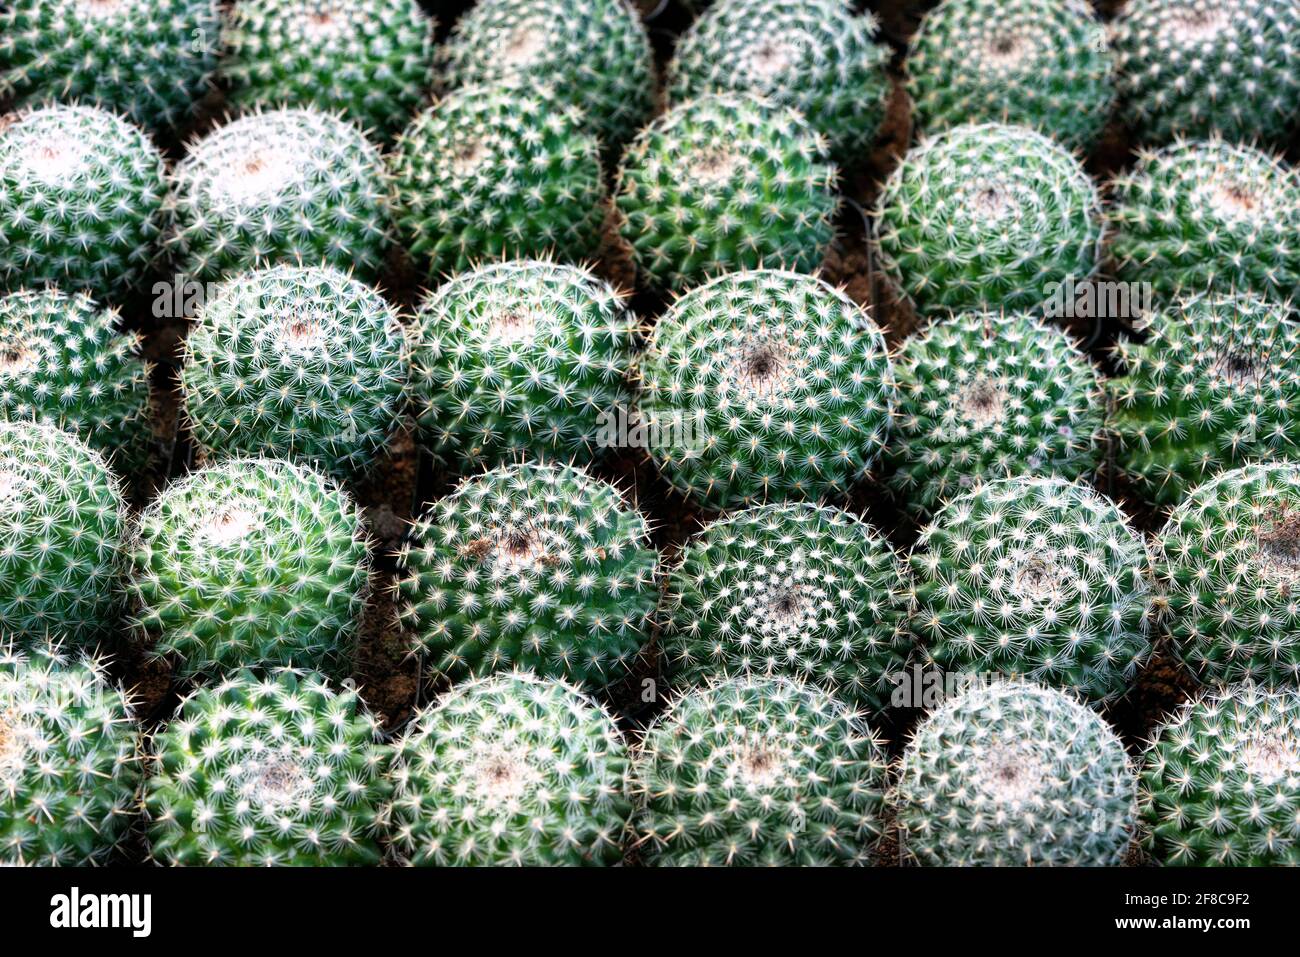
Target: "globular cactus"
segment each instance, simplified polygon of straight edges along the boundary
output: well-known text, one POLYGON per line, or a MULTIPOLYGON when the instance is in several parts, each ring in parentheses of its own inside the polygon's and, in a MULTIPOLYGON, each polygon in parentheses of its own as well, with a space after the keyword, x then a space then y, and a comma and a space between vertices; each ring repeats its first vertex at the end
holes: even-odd
POLYGON ((1143 540, 1113 503, 1081 484, 1043 477, 1003 479, 989 483, 946 504, 923 531, 909 560, 917 601, 912 627, 934 665, 959 675, 995 674, 1008 678, 1026 678, 1052 687, 1068 689, 1092 701, 1111 701, 1122 695, 1150 653, 1148 559, 1143 540))
POLYGON ((416 652, 453 681, 513 667, 598 688, 622 676, 648 639, 650 619, 658 599, 657 554, 649 543, 647 521, 613 486, 571 466, 525 463, 497 468, 464 481, 452 494, 439 500, 415 523, 399 554, 399 616, 416 652))
POLYGON ((217 0, 13 0, 0 10, 0 101, 13 96, 20 105, 53 99, 99 105, 151 130, 175 127, 192 116, 195 102, 205 91, 216 65, 220 14, 217 0))
POLYGON ((544 261, 528 260, 486 265, 443 283, 420 307, 412 337, 412 392, 422 434, 435 455, 466 472, 524 460, 590 461, 618 439, 615 428, 625 417, 630 398, 626 380, 638 329, 637 321, 614 288, 585 269, 544 261))
POLYGON ((384 776, 390 750, 380 742, 379 726, 354 691, 332 689, 318 673, 276 668, 263 675, 242 670, 183 698, 177 715, 152 738, 144 796, 152 860, 169 865, 260 866, 319 866, 374 865, 382 859, 378 838, 389 788, 384 776))
POLYGON ((185 343, 181 378, 189 425, 199 448, 209 455, 270 455, 307 463, 341 480, 365 475, 382 452, 404 406, 408 370, 406 335, 395 312, 374 289, 332 267, 277 266, 243 273, 219 285, 203 305, 185 343))
POLYGON ((221 65, 221 77, 231 87, 230 100, 236 106, 313 106, 328 112, 338 112, 382 139, 397 133, 424 102, 433 83, 433 22, 414 0, 250 0, 234 5, 221 33, 225 53, 221 65))
POLYGON ((1153 313, 1146 325, 1146 342, 1121 341, 1116 354, 1122 375, 1108 383, 1113 395, 1109 428, 1117 439, 1116 464, 1151 502, 1161 507, 1176 504, 1195 486, 1223 470, 1254 460, 1271 460, 1300 454, 1300 370, 1295 359, 1300 351, 1300 329, 1290 320, 1290 308, 1252 295, 1206 294, 1182 299, 1153 313))
POLYGON ((607 206, 596 138, 582 130, 580 114, 560 102, 549 87, 515 89, 468 87, 456 91, 419 115, 399 138, 390 159, 397 225, 406 247, 428 280, 439 283, 445 274, 465 271, 487 261, 555 255, 576 264, 596 257, 607 206))
POLYGON ((368 580, 368 550, 360 512, 348 495, 312 469, 270 459, 232 459, 218 466, 201 469, 168 487, 141 515, 133 537, 131 591, 137 603, 136 631, 157 655, 174 657, 179 676, 209 677, 244 667, 298 665, 335 676, 347 674, 368 580))
POLYGON ((403 863, 419 866, 589 866, 618 864, 622 856, 622 841, 632 809, 628 788, 629 759, 613 720, 599 705, 565 682, 513 671, 460 684, 415 717, 396 747, 392 766, 393 796, 389 824, 392 845, 403 863))
POLYGON ((850 162, 870 147, 883 122, 890 93, 887 46, 877 41, 878 24, 871 14, 858 15, 846 0, 720 0, 699 17, 678 41, 668 71, 668 94, 673 102, 685 102, 709 94, 755 94, 800 111, 811 125, 829 141, 832 153, 842 162, 850 162))
POLYGON ((164 158, 143 131, 114 114, 94 107, 53 105, 0 116, 0 287, 11 289, 56 285, 68 292, 83 291, 110 303, 136 289, 157 257, 164 216, 164 158))
POLYGON ((149 365, 140 358, 140 336, 120 332, 118 312, 98 307, 89 296, 50 289, 25 290, 0 297, 0 419, 43 421, 76 433, 126 474, 134 474, 148 462, 152 436, 149 401, 149 365))
POLYGON ((1295 117, 1300 89, 1300 50, 1294 39, 1300 32, 1300 0, 1128 0, 1112 26, 1122 112, 1136 132, 1149 142, 1168 142, 1178 135, 1207 136, 1216 133, 1235 141, 1273 140, 1285 134, 1295 117))
POLYGON ((1114 200, 1108 210, 1111 237, 1109 251, 1117 277, 1124 281, 1149 283, 1156 294, 1167 301, 1181 295, 1209 292, 1249 292, 1286 299, 1300 287, 1300 245, 1295 238, 1300 228, 1300 180, 1289 166, 1253 147, 1217 141, 1179 141, 1159 151, 1141 154, 1134 169, 1116 178, 1112 186, 1114 200))
POLYGON ((638 417, 655 464, 673 488, 708 508, 719 509, 791 499, 841 497, 874 465, 886 441, 896 393, 884 336, 869 316, 844 294, 817 279, 786 272, 755 270, 720 277, 682 296, 656 324, 649 347, 637 370, 641 381, 638 417))
POLYGON ((1155 734, 1146 752, 1141 778, 1141 801, 1145 848, 1156 862, 1177 866, 1300 866, 1300 844, 1296 837, 1297 808, 1300 804, 1300 691, 1293 687, 1271 690, 1248 683, 1202 693, 1197 699, 1182 706, 1155 734))
POLYGON ((174 171, 166 210, 175 224, 168 243, 180 274, 191 281, 210 282, 267 264, 334 265, 370 282, 384 263, 390 225, 385 174, 380 154, 355 125, 314 108, 288 108, 250 114, 220 127, 193 145, 174 171))
POLYGON ((54 426, 25 422, 0 422, 0 635, 24 645, 66 639, 76 644, 91 645, 109 639, 121 615, 124 563, 121 553, 126 532, 125 505, 118 481, 101 456, 75 436, 54 426))
POLYGON ((897 806, 900 843, 907 856, 930 866, 1118 866, 1123 864, 1137 825, 1137 778, 1120 739, 1097 713, 1064 693, 1029 682, 997 682, 963 691, 925 718, 910 739, 900 761, 892 802, 897 806))
POLYGON ((1072 149, 1090 150, 1100 138, 1116 97, 1115 65, 1104 26, 1087 0, 944 0, 924 17, 911 42, 906 61, 907 87, 914 103, 915 126, 930 133, 967 122, 998 122, 1031 127, 1072 149))
POLYGON ((888 480, 900 500, 919 513, 931 513, 945 501, 985 481, 1017 475, 1056 475, 1070 480, 1090 477, 1101 464, 1106 400, 1097 371, 1065 333, 1027 313, 966 313, 934 322, 923 334, 909 338, 895 364, 899 399, 888 456, 894 468, 888 480))
POLYGON ((837 208, 836 170, 829 160, 827 143, 797 111, 748 95, 708 95, 676 106, 641 133, 624 155, 615 194, 622 236, 630 246, 639 271, 651 285, 678 292, 721 274, 764 266, 811 272, 819 266, 834 235, 833 218, 837 208))
POLYGON ((662 617, 661 657, 677 685, 702 684, 715 675, 792 676, 825 687, 844 701, 874 712, 884 709, 904 670, 912 643, 906 629, 910 603, 905 569, 884 536, 850 513, 830 507, 793 503, 761 506, 737 512, 708 526, 684 548, 680 565, 671 572, 662 617))
POLYGON ((1101 205, 1097 189, 1074 156, 1051 139, 1029 128, 990 123, 961 125, 927 138, 907 154, 881 190, 875 225, 883 269, 902 295, 924 316, 969 310, 1039 310, 1048 298, 1053 283, 1087 280, 1097 268, 1102 238, 1101 205))
POLYGON ((824 691, 791 679, 747 676, 717 681, 679 696, 646 733, 635 755, 634 787, 639 800, 636 844, 645 863, 662 866, 813 866, 868 863, 882 830, 887 769, 883 745, 852 711, 824 691))

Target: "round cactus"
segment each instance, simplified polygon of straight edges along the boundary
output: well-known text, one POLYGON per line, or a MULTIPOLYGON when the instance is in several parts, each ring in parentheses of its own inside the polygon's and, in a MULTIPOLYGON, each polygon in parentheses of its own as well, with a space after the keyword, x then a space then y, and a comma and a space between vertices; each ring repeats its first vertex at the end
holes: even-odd
POLYGON ((1059 144, 1032 129, 990 123, 957 126, 928 138, 910 152, 886 182, 879 201, 876 228, 884 272, 921 315, 970 310, 1035 310, 1041 308, 1053 283, 1090 278, 1098 265, 1102 235, 1099 193, 1077 160, 1059 144))
POLYGON ((1290 308, 1250 295, 1200 295, 1181 300, 1149 317, 1146 342, 1121 342, 1117 358, 1124 375, 1110 382, 1113 409, 1109 425, 1117 440, 1117 465, 1158 506, 1174 505, 1193 487, 1220 471, 1252 461, 1300 455, 1300 368, 1295 360, 1300 348, 1300 328, 1289 319, 1290 308))
POLYGON ((414 0, 247 0, 235 5, 221 35, 226 52, 220 73, 231 88, 230 99, 235 106, 310 106, 339 113, 384 139, 399 131, 424 102, 433 83, 433 22, 414 0))
POLYGON ((24 422, 0 422, 0 636, 26 644, 65 639, 87 645, 109 638, 122 610, 121 594, 124 565, 120 552, 126 531, 125 506, 117 480, 101 456, 76 437, 53 426, 24 422))
POLYGON ((598 705, 567 683, 517 672, 477 679, 458 686, 433 705, 417 714, 397 746, 393 763, 392 844, 403 861, 411 865, 466 866, 580 866, 617 864, 622 856, 622 837, 633 808, 628 792, 629 760, 612 718, 598 705))
POLYGON ((885 443, 896 393, 883 334, 870 318, 843 293, 812 277, 761 269, 718 278, 682 296, 658 323, 640 369, 639 419, 658 468, 676 490, 713 509, 798 498, 841 496, 872 467, 885 443))
POLYGON ((710 95, 679 105, 654 122, 633 142, 624 156, 616 192, 622 236, 630 244, 638 268, 651 284, 677 292, 721 274, 768 265, 809 273, 819 266, 833 237, 833 217, 837 209, 836 168, 829 162, 826 141, 795 111, 751 96, 710 95))
POLYGON ((1119 697, 1150 654, 1148 560, 1143 541, 1113 503, 1086 487, 1057 478, 1012 478, 991 482, 946 504, 922 533, 909 559, 918 603, 912 626, 936 666, 961 674, 997 674, 1007 678, 1026 678, 1054 687, 1069 689, 1093 701, 1108 701, 1119 697))
POLYGON ((671 573, 663 617, 662 652, 676 682, 701 685, 711 676, 734 674, 796 677, 823 686, 844 700, 873 711, 883 710, 906 665, 912 642, 905 628, 910 605, 904 568, 884 537, 847 511, 801 503, 761 506, 735 513, 706 527, 684 550, 680 566, 671 573))
POLYGON ((110 302, 136 289, 157 255, 162 223, 165 187, 163 158, 144 132, 119 117, 98 108, 78 106, 46 106, 0 117, 0 285, 8 289, 57 285, 69 292, 83 291, 110 302))
POLYGON ((384 262, 389 226, 384 171, 380 155, 355 125, 317 110, 292 108, 252 114, 226 124, 195 143, 175 169, 167 209, 176 226, 168 241, 180 273, 192 281, 209 282, 267 264, 332 265, 370 281, 384 262))
POLYGON ((153 860, 170 865, 261 866, 313 866, 374 865, 382 859, 376 837, 389 791, 383 774, 390 754, 380 742, 378 722, 366 712, 355 691, 333 691, 318 674, 277 668, 264 677, 244 670, 186 696, 176 717, 154 737, 144 797, 153 860))
POLYGON ((1141 777, 1144 844, 1157 862, 1180 866, 1239 866, 1300 865, 1300 843, 1296 838, 1296 819, 1300 798, 1300 692, 1293 688, 1272 690, 1246 684, 1204 693, 1197 700, 1185 704, 1156 734, 1147 751, 1141 777))
POLYGON ((869 148, 884 120, 891 87, 886 70, 890 54, 887 46, 876 42, 878 23, 870 14, 858 15, 845 0, 720 0, 701 16, 680 39, 669 67, 668 91, 673 102, 685 102, 710 94, 754 94, 796 109, 829 141, 832 153, 844 162, 869 148))
POLYGON ((926 15, 910 46, 906 62, 908 90, 913 100, 917 127, 930 133, 967 122, 1001 122, 1033 128, 1072 149, 1089 150, 1099 139, 1115 100, 1115 69, 1104 26, 1086 0, 944 0, 926 15))
POLYGON ((219 454, 274 455, 308 463, 341 480, 365 474, 373 464, 398 421, 404 402, 407 373, 406 333, 392 308, 371 288, 331 267, 278 266, 244 273, 218 286, 203 307, 186 341, 181 377, 190 428, 201 450, 219 454))
POLYGON ((912 736, 901 760, 893 798, 897 806, 901 843, 909 857, 931 866, 1117 866, 1123 864, 1137 824, 1137 779, 1120 739, 1098 714, 1059 691, 1024 682, 997 682, 960 693, 926 718, 912 736))
POLYGON ((638 322, 613 288, 586 270, 550 262, 517 261, 484 266, 456 277, 441 286, 420 308, 413 337, 412 389, 421 428, 434 454, 467 471, 525 460, 590 460, 615 438, 606 434, 631 402, 626 381, 638 322))
POLYGON ((0 419, 33 420, 53 424, 77 434, 129 475, 147 463, 152 435, 149 417, 149 365, 140 359, 140 336, 119 333, 117 312, 99 308, 88 296, 49 289, 22 291, 0 297, 0 419))
POLYGON ((1276 139, 1286 132, 1294 118, 1300 98, 1300 50, 1294 39, 1300 32, 1300 0, 1128 0, 1112 28, 1122 108, 1136 132, 1149 141, 1166 142, 1178 135, 1203 136, 1219 133, 1232 140, 1276 139))
POLYGON ((398 139, 391 161, 398 230, 428 279, 438 283, 444 275, 466 271, 484 261, 556 255, 575 263, 595 258, 607 207, 596 138, 582 130, 579 113, 564 107, 548 88, 512 89, 472 87, 458 90, 420 115, 398 139))
POLYGON ((169 487, 140 517, 131 554, 134 570, 130 585, 139 607, 136 626, 157 654, 174 656, 180 676, 208 676, 247 666, 300 665, 335 675, 347 673, 368 577, 368 551, 359 511, 346 494, 313 470, 276 460, 237 459, 192 473, 169 487))
POLYGON ((883 745, 849 710, 825 692, 792 679, 748 677, 720 680, 677 698, 647 732, 636 755, 634 787, 641 801, 637 822, 639 848, 647 863, 664 866, 804 866, 867 863, 881 833, 887 770, 883 745))
POLYGON ((1063 332, 1025 313, 967 313, 934 323, 924 334, 909 339, 895 365, 899 395, 889 456, 895 468, 889 480, 898 497, 919 513, 930 513, 942 503, 984 481, 1016 475, 1053 474, 1071 480, 1090 476, 1100 465, 1106 400, 1096 369, 1063 332))
POLYGON ((438 672, 454 680, 513 667, 598 688, 622 676, 647 639, 650 619, 657 601, 657 554, 648 542, 648 524, 615 487, 572 466, 527 464, 502 467, 468 479, 417 522, 399 555, 399 617, 418 653, 427 656, 438 672))

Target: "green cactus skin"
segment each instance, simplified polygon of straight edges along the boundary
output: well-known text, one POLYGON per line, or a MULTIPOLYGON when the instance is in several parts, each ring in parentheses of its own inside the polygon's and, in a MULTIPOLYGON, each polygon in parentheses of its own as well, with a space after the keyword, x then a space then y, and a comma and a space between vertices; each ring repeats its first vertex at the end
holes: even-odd
POLYGON ((1054 474, 1071 481, 1094 475, 1101 461, 1106 399, 1097 371, 1065 333, 1026 313, 966 313, 933 323, 922 335, 909 338, 895 364, 899 395, 889 456, 895 469, 888 479, 898 498, 919 514, 929 514, 950 498, 986 481, 1017 475, 1054 474))
POLYGON ((620 863, 623 838, 633 808, 628 791, 629 758, 611 716, 572 685, 515 671, 464 682, 416 716, 395 749, 392 772, 394 796, 389 820, 393 846, 403 864, 420 866, 596 866, 620 863))
POLYGON ((1272 690, 1244 684, 1204 692, 1199 698, 1182 706, 1155 735, 1147 750, 1140 780, 1144 846, 1157 863, 1180 866, 1300 866, 1300 844, 1296 838, 1296 808, 1300 801, 1300 692, 1293 688, 1272 690))
POLYGON ((639 849, 646 863, 660 866, 817 866, 867 863, 881 833, 887 770, 883 745, 853 712, 822 690, 791 679, 746 676, 717 681, 677 698, 649 729, 635 755, 634 786, 640 805, 636 823, 639 849))
POLYGON ((0 646, 0 866, 78 866, 105 861, 125 836, 135 809, 139 775, 139 740, 130 698, 107 680, 102 661, 89 657, 70 657, 52 645, 25 652, 12 646, 0 646))
POLYGON ((1300 180, 1286 163, 1249 146, 1238 146, 1220 141, 1180 141, 1159 151, 1141 154, 1135 169, 1112 182, 1113 202, 1109 208, 1110 252, 1117 277, 1124 281, 1150 283, 1157 295, 1167 302, 1179 295, 1216 291, 1252 292, 1285 300, 1300 287, 1300 180))
POLYGON ((1166 628, 1183 661, 1204 680, 1220 684, 1248 680, 1277 685, 1300 683, 1300 602, 1294 592, 1300 581, 1300 467, 1287 462, 1247 466, 1222 473, 1194 489, 1173 511, 1155 546, 1155 570, 1166 628))
POLYGON ((461 17, 437 57, 444 84, 451 90, 476 85, 531 89, 540 84, 554 85, 561 100, 581 111, 585 126, 602 142, 605 155, 614 157, 647 119, 654 105, 654 66, 650 40, 638 14, 626 0, 481 0, 461 17))
POLYGON ((108 638, 120 619, 123 566, 121 551, 126 532, 125 505, 118 481, 101 456, 74 435, 52 426, 25 422, 0 422, 0 635, 25 645, 63 639, 88 647, 108 638))
POLYGON ((399 620, 412 640, 414 652, 427 658, 437 672, 455 681, 514 667, 598 689, 623 675, 648 638, 649 622, 658 599, 657 554, 648 541, 648 523, 613 486, 574 467, 525 463, 496 469, 466 480, 416 522, 399 555, 399 620))
POLYGON ((250 114, 221 127, 195 143, 174 171, 166 210, 176 226, 167 241, 180 273, 192 281, 209 282, 268 264, 329 265, 349 271, 364 281, 372 281, 384 262, 390 224, 384 168, 379 152, 352 123, 314 109, 288 108, 250 114))
POLYGON ((847 162, 869 149, 884 120, 891 91, 887 70, 889 47, 877 42, 878 23, 871 14, 857 15, 846 0, 721 0, 700 17, 680 39, 668 69, 668 95, 673 102, 685 102, 710 94, 755 94, 800 111, 817 131, 826 137, 837 160, 847 162))
POLYGON ((308 106, 343 115, 383 140, 399 132, 424 103, 433 84, 433 38, 435 22, 412 0, 246 0, 234 6, 221 32, 226 54, 221 65, 221 76, 231 88, 230 100, 236 107, 308 106))
POLYGON ((169 486, 140 516, 132 544, 133 575, 129 586, 139 608, 134 626, 155 654, 174 656, 178 675, 206 677, 244 667, 299 665, 337 676, 347 674, 368 580, 368 549, 360 512, 347 495, 318 472, 288 462, 265 459, 236 459, 200 470, 169 486))
POLYGON ((1028 128, 991 123, 960 125, 926 139, 908 153, 883 187, 876 215, 876 228, 883 269, 898 290, 922 316, 973 310, 997 311, 1041 310, 1053 283, 1090 278, 1099 262, 1102 234, 1100 194, 1076 158, 1049 138, 1028 128))
POLYGON ((712 510, 803 498, 840 497, 873 466, 885 444, 896 395, 889 357, 882 333, 869 316, 842 292, 817 279, 786 272, 757 270, 720 277, 682 296, 658 322, 638 371, 641 381, 638 418, 645 427, 651 454, 665 479, 679 492, 712 510))
POLYGON ((1300 349, 1300 329, 1289 319, 1290 308, 1251 295, 1198 295, 1153 313, 1147 325, 1147 342, 1120 342, 1116 356, 1124 375, 1107 383, 1113 396, 1109 428, 1116 438, 1116 464, 1152 503, 1169 507, 1182 500, 1190 489, 1219 472, 1254 460, 1265 461, 1300 454, 1300 368, 1295 360, 1300 349))
POLYGON ((543 261, 515 261, 484 266, 451 279, 427 299, 418 312, 413 336, 412 389, 420 426, 434 454, 466 470, 488 468, 523 460, 591 461, 603 450, 607 422, 631 404, 626 381, 639 324, 616 290, 585 269, 543 261))
POLYGON ((913 645, 906 629, 910 605, 905 569, 884 537, 848 511, 802 503, 760 506, 735 513, 706 527, 684 550, 680 565, 672 571, 661 618, 665 630, 659 646, 676 683, 702 685, 710 676, 744 674, 794 677, 825 687, 846 702, 875 712, 885 708, 913 645))
POLYGON ((12 0, 0 12, 0 101, 14 96, 20 106, 51 99, 92 103, 125 116, 134 124, 150 129, 172 128, 190 117, 215 68, 219 13, 217 0, 12 0))
POLYGON ((837 171, 828 158, 828 144, 796 111, 750 96, 710 95, 676 106, 641 133, 625 152, 615 194, 622 235, 632 249, 639 272, 650 285, 678 292, 721 274, 766 266, 810 273, 820 265, 834 234, 833 219, 839 201, 835 189, 837 171))
POLYGON ((1043 477, 1003 479, 989 483, 946 504, 922 532, 909 561, 918 603, 912 626, 934 665, 960 675, 994 673, 1007 678, 1024 678, 1074 692, 1091 701, 1108 702, 1123 694, 1138 670, 1150 656, 1148 558, 1143 541, 1112 502, 1081 484, 1043 477))
POLYGON ((921 864, 933 866, 1121 866, 1129 849, 1137 824, 1137 778, 1120 739, 1097 713, 1060 691, 1015 680, 973 688, 947 701, 918 726, 901 757, 892 803, 897 806, 900 841, 906 854, 921 864))
POLYGON ((1299 0, 1129 0, 1112 26, 1122 112, 1139 135, 1149 142, 1168 142, 1178 135, 1204 137, 1217 133, 1232 141, 1277 140, 1290 128, 1300 102, 1300 49, 1294 41, 1300 30, 1299 0))
POLYGON ((967 122, 1000 122, 1033 128, 1071 149, 1088 150, 1098 142, 1116 97, 1114 57, 1107 43, 1105 28, 1087 0, 945 0, 927 14, 911 42, 906 63, 908 91, 913 100, 917 129, 934 132, 967 122))
POLYGON ((181 376, 189 424, 200 449, 215 455, 240 454, 277 456, 312 465, 340 480, 364 476, 382 452, 404 406, 409 363, 405 332, 395 312, 375 290, 331 267, 277 266, 244 273, 218 286, 202 308, 185 344, 185 361, 181 376))
POLYGON ((276 669, 264 676, 243 670, 212 686, 194 691, 182 701, 177 716, 153 739, 144 799, 153 860, 170 865, 262 866, 322 866, 375 865, 382 859, 377 837, 390 790, 384 776, 390 750, 380 742, 380 728, 353 690, 334 691, 319 674, 292 669, 276 669))
POLYGON ((486 261, 556 256, 577 264, 596 257, 607 206, 596 138, 582 131, 580 116, 574 109, 564 107, 549 88, 512 89, 471 87, 456 91, 418 116, 399 138, 390 159, 398 230, 406 247, 429 280, 437 284, 445 275, 467 271, 486 261))
POLYGON ((0 287, 10 290, 55 285, 70 293, 84 291, 104 301, 114 301, 137 288, 156 257, 162 229, 165 186, 163 157, 142 130, 99 108, 76 106, 47 106, 0 117, 0 287))

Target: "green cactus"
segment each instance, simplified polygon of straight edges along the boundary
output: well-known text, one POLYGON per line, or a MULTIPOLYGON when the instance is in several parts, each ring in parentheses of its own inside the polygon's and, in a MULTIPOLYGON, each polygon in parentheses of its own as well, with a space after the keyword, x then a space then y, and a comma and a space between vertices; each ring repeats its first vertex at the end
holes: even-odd
POLYGON ((490 866, 582 866, 618 864, 622 856, 622 837, 632 810, 628 789, 629 760, 613 720, 600 706, 569 684, 516 671, 473 680, 458 686, 416 716, 396 747, 391 774, 394 792, 390 825, 393 845, 402 862, 413 865, 490 866))
POLYGON ((1098 469, 1102 458, 1105 398, 1097 371, 1064 332, 1026 313, 966 313, 933 323, 925 333, 908 339, 895 366, 900 393, 888 455, 895 469, 888 480, 900 500, 919 513, 929 514, 950 498, 986 481, 1015 475, 1054 474, 1069 480, 1086 479, 1098 469))
POLYGON ((997 682, 963 691, 928 716, 914 732, 900 761, 892 802, 897 806, 900 841, 907 856, 930 866, 1119 866, 1125 861, 1137 824, 1137 778, 1120 739, 1097 713, 1064 693, 1028 682, 997 682))
POLYGON ((190 427, 198 446, 209 453, 278 456, 310 464, 340 480, 364 475, 382 452, 402 410, 408 374, 405 332, 395 312, 375 290, 331 267, 277 266, 243 273, 218 286, 203 307, 187 339, 181 379, 190 427))
POLYGON ((399 555, 399 617, 417 653, 427 657, 437 672, 455 681, 513 667, 598 688, 622 676, 648 639, 649 621, 658 599, 657 554, 648 541, 648 524, 615 487, 571 466, 526 463, 498 468, 468 479, 416 522, 399 555))
POLYGON ((139 608, 134 626, 155 654, 175 657, 178 675, 207 677, 244 667, 299 664, 335 676, 347 674, 368 578, 368 549, 360 512, 347 495, 318 472, 286 462, 266 459, 236 459, 197 471, 168 487, 140 517, 132 545, 131 591, 139 608))
POLYGON ((164 217, 165 171, 162 156, 143 131, 103 109, 81 106, 48 106, 0 116, 0 287, 11 289, 56 285, 68 292, 84 291, 104 301, 115 301, 137 288, 157 256, 164 217))
POLYGON ((961 125, 929 137, 908 153, 882 189, 875 218, 883 269, 899 291, 922 316, 970 310, 1041 310, 1053 284, 1088 279, 1097 267, 1103 235, 1099 194, 1077 159, 1051 139, 1028 128, 988 123, 961 125))
POLYGON ((1181 866, 1239 866, 1300 865, 1300 843, 1296 838, 1297 807, 1300 803, 1300 692, 1293 687, 1275 690, 1245 684, 1208 691, 1180 708, 1156 733, 1147 750, 1141 778, 1141 801, 1145 847, 1157 863, 1181 866))
POLYGON ((412 0, 246 0, 234 6, 221 34, 225 52, 220 73, 231 89, 230 101, 236 106, 313 106, 328 112, 339 112, 383 140, 397 133, 423 104, 433 83, 433 38, 435 22, 412 0))
POLYGON ((957 674, 995 673, 1007 678, 1024 678, 1073 691, 1092 701, 1112 701, 1124 693, 1139 668, 1150 657, 1148 559, 1143 540, 1113 503, 1085 486, 1055 477, 994 480, 946 504, 923 531, 909 560, 918 603, 912 626, 934 665, 957 674))
POLYGON ((380 743, 380 728, 353 690, 334 691, 319 674, 277 668, 264 676, 243 670, 183 698, 177 716, 153 738, 144 797, 152 859, 167 865, 265 866, 318 866, 373 865, 382 859, 377 837, 389 791, 384 775, 390 750, 380 743))
POLYGON ((606 434, 631 402, 626 380, 638 323, 615 289, 585 269, 541 261, 515 261, 487 265, 453 278, 431 295, 420 308, 413 334, 412 389, 420 426, 434 454, 467 471, 524 460, 590 461, 613 439, 606 434))
POLYGON ((877 712, 885 707, 905 665, 912 643, 906 629, 910 603, 905 569, 884 537, 848 511, 802 503, 760 506, 736 513, 711 524, 683 549, 681 564, 670 574, 660 647, 675 681, 700 685, 711 676, 733 674, 796 677, 821 685, 849 703, 877 712))
POLYGON ((827 693, 792 679, 745 676, 716 681, 677 698, 647 732, 636 754, 634 788, 641 804, 636 822, 640 852, 647 863, 663 866, 811 866, 867 863, 881 833, 887 770, 883 745, 856 715, 827 693))
POLYGON ((336 266, 370 282, 382 267, 388 242, 389 219, 386 181, 381 155, 354 124, 312 108, 293 108, 254 113, 220 127, 193 145, 174 171, 166 210, 176 225, 167 242, 181 274, 192 281, 210 282, 257 267, 277 263, 336 266))
POLYGON ((675 490, 713 509, 800 498, 840 497, 873 466, 885 443, 895 399, 893 376, 883 335, 871 318, 845 295, 817 279, 785 272, 757 270, 720 277, 682 296, 658 322, 639 370, 641 382, 638 417, 656 465, 675 490))
POLYGON ((835 167, 829 162, 827 142, 796 111, 747 95, 709 95, 676 106, 641 133, 625 153, 615 193, 622 235, 630 246, 639 270, 651 285, 677 292, 722 274, 766 265, 810 273, 820 265, 834 234, 833 219, 838 204, 835 167))
POLYGON ((1300 329, 1290 319, 1290 308, 1252 295, 1214 295, 1192 296, 1155 312, 1148 320, 1145 342, 1120 342, 1116 356, 1123 375, 1109 383, 1113 409, 1108 425, 1117 440, 1116 464, 1156 506, 1169 506, 1181 501, 1189 490, 1217 473, 1250 461, 1283 458, 1300 454, 1300 370, 1295 359, 1300 348, 1300 329))

